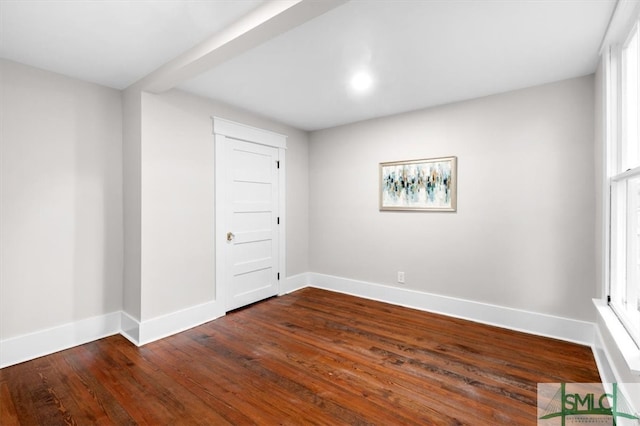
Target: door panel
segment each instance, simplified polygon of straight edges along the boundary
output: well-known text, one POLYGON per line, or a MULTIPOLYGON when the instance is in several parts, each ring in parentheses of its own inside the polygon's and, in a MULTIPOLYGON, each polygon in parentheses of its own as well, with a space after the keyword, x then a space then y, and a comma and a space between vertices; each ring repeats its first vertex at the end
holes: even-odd
MULTIPOLYGON (((271 155, 261 150, 263 152, 248 151, 252 149, 245 144, 245 147, 234 150, 233 162, 236 167, 234 171, 234 181, 243 181, 255 183, 260 183, 271 184, 271 155)), ((275 148, 268 148, 272 150, 275 148)))
POLYGON ((257 211, 249 212, 245 212, 235 209, 235 221, 234 228, 239 232, 249 231, 253 229, 267 229, 271 226, 272 214, 271 212, 257 211))
POLYGON ((268 183, 258 182, 249 182, 234 180, 232 192, 234 193, 233 201, 238 204, 237 209, 240 211, 244 210, 249 211, 256 211, 265 210, 270 211, 272 198, 272 185, 268 183), (258 205, 262 204, 262 207, 252 207, 251 204, 258 205), (246 206, 242 206, 243 203, 247 204, 246 206))
POLYGON ((235 304, 229 305, 230 310, 276 295, 271 290, 272 272, 272 268, 265 268, 256 270, 242 274, 237 274, 234 278, 233 285, 235 293, 232 300, 235 304))
POLYGON ((240 244, 235 246, 234 250, 236 250, 236 262, 240 263, 245 262, 249 262, 254 259, 260 259, 267 258, 271 256, 272 249, 272 245, 271 241, 266 240, 264 241, 259 241, 254 244, 240 244))

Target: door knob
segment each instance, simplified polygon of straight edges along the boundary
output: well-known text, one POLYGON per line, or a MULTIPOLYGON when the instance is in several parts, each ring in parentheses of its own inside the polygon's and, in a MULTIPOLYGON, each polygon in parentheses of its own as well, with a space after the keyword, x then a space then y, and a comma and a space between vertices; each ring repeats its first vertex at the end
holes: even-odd
POLYGON ((235 236, 232 232, 228 232, 226 236, 227 240, 228 241, 232 241, 235 237, 235 236))

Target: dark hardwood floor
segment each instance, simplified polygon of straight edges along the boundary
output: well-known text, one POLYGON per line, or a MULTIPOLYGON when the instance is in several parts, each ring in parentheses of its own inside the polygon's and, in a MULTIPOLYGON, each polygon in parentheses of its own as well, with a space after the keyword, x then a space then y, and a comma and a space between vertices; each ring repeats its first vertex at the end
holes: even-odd
POLYGON ((286 296, 270 299, 183 333, 137 348, 119 335, 0 370, 0 425, 140 424, 163 425, 197 424, 208 425, 346 424, 495 425, 536 425, 537 382, 596 382, 600 380, 590 348, 316 289, 305 289, 286 296))

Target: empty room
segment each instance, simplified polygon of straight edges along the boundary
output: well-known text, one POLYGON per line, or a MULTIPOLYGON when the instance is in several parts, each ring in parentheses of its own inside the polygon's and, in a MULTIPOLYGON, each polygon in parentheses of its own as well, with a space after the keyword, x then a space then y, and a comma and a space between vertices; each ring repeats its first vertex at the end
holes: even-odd
POLYGON ((317 424, 522 425, 605 424, 640 425, 640 0, 0 0, 0 425, 124 424, 283 425, 317 424))

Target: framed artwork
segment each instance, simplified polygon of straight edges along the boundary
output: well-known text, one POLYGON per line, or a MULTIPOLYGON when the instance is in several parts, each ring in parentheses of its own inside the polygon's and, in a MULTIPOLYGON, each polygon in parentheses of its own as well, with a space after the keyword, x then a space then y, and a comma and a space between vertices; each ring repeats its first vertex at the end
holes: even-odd
POLYGON ((388 162, 380 163, 380 210, 406 210, 429 211, 445 211, 452 212, 456 211, 457 190, 457 157, 448 157, 407 161, 388 162))

